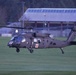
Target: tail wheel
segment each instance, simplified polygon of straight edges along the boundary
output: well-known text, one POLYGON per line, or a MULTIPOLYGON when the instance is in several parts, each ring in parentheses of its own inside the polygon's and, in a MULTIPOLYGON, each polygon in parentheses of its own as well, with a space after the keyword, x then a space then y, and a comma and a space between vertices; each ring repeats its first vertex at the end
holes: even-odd
POLYGON ((20 51, 20 49, 18 48, 16 48, 16 52, 19 53, 20 51))
POLYGON ((60 48, 62 53, 63 55, 64 53, 63 48, 60 48))

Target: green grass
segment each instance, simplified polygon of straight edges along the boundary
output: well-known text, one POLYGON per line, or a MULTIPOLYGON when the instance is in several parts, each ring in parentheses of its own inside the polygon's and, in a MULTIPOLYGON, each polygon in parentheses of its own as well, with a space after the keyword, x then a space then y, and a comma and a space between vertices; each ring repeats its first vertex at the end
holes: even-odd
POLYGON ((1 38, 0 36, 0 75, 35 75, 33 74, 38 75, 76 75, 76 46, 72 46, 64 48, 65 54, 61 54, 61 53, 60 49, 53 49, 55 48, 47 49, 37 49, 37 50, 35 49, 33 54, 30 54, 28 50, 26 49, 21 49, 20 53, 16 53, 15 49, 13 48, 9 48, 7 45, 7 44, 10 39, 11 38, 1 38))
POLYGON ((76 72, 72 72, 66 71, 65 72, 61 71, 25 71, 27 72, 23 71, 12 71, 14 72, 9 72, 1 73, 1 75, 76 75, 76 72))

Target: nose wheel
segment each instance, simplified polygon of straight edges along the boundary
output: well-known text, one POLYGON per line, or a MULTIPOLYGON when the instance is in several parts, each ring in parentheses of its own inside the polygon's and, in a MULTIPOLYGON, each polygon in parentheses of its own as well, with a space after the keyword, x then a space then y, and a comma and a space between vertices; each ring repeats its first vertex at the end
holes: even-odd
POLYGON ((20 49, 18 48, 16 48, 16 52, 19 53, 20 51, 20 49))

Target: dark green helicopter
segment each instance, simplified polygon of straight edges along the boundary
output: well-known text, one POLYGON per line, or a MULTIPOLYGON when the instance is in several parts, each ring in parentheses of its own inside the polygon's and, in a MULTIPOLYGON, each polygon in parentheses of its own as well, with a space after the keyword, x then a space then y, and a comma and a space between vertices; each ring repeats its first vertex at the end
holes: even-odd
MULTIPOLYGON (((20 52, 20 48, 26 48, 31 52, 29 53, 33 53, 34 49, 39 49, 52 48, 60 48, 60 49, 63 55, 64 53, 63 48, 67 46, 76 45, 76 41, 72 41, 75 39, 76 33, 76 27, 73 27, 67 39, 68 40, 63 41, 52 38, 51 38, 49 33, 41 33, 40 31, 38 32, 27 32, 23 34, 19 34, 12 37, 12 39, 8 42, 8 46, 14 48, 16 48, 16 52, 20 52)), ((24 29, 26 28, 17 27, 12 27, 13 28, 24 29)), ((7 27, 10 28, 11 28, 11 27, 7 27)))

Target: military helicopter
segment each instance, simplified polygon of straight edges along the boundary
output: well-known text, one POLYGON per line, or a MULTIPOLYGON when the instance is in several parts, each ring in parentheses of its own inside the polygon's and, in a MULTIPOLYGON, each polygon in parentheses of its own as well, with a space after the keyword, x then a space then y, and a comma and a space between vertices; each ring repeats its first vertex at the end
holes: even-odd
MULTIPOLYGON (((60 48, 60 49, 63 55, 64 53, 63 48, 67 46, 76 45, 76 41, 74 41, 76 34, 76 26, 72 28, 70 33, 67 39, 68 40, 63 41, 52 38, 51 38, 49 33, 44 33, 33 31, 35 32, 28 32, 20 34, 18 34, 12 37, 10 41, 8 42, 8 46, 14 48, 16 48, 16 52, 20 52, 20 48, 26 48, 31 52, 29 53, 33 53, 34 49, 39 49, 52 48, 60 48)), ((6 27, 9 28, 15 28, 20 29, 24 29, 26 28, 18 27, 6 27)))

